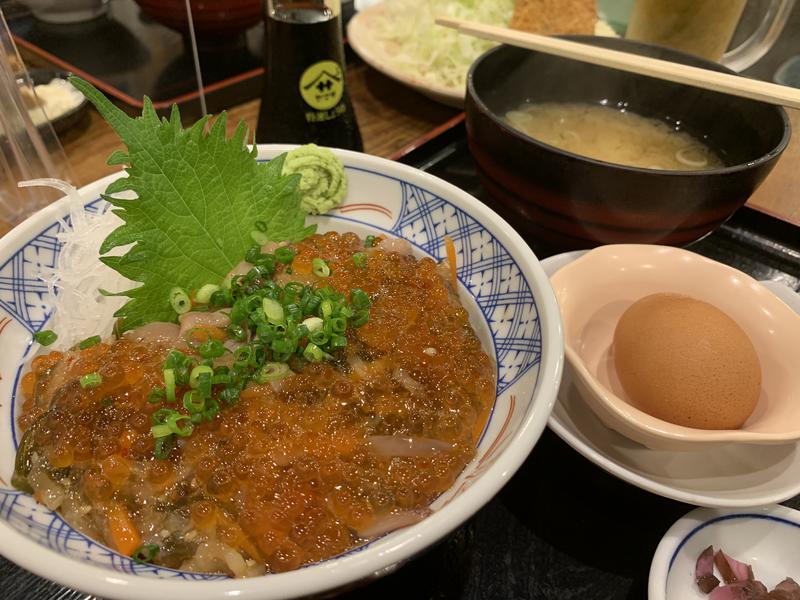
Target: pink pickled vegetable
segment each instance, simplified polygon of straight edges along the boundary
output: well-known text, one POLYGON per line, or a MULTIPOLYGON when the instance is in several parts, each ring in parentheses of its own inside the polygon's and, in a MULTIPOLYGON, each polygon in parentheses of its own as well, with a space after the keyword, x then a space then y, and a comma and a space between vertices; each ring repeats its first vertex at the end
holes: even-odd
POLYGON ((708 594, 719 585, 719 579, 713 574, 714 560, 714 551, 713 546, 710 546, 701 553, 696 562, 695 577, 696 584, 702 592, 708 594))
POLYGON ((792 578, 787 578, 780 583, 765 597, 771 600, 800 600, 800 586, 792 578))
POLYGON ((745 580, 718 587, 711 592, 708 600, 765 600, 767 596, 767 588, 760 582, 752 580, 745 580))
POLYGON ((724 582, 728 584, 738 581, 754 580, 752 569, 748 564, 738 561, 727 555, 722 550, 718 550, 714 557, 715 564, 721 575, 724 582))
POLYGON ((755 579, 751 565, 737 560, 726 554, 721 550, 714 552, 713 546, 709 546, 701 553, 696 562, 695 575, 695 581, 701 591, 709 595, 709 600, 800 600, 800 586, 792 579, 788 577, 781 582, 770 592, 762 582, 755 579), (715 565, 725 585, 720 585, 719 580, 713 573, 715 565))

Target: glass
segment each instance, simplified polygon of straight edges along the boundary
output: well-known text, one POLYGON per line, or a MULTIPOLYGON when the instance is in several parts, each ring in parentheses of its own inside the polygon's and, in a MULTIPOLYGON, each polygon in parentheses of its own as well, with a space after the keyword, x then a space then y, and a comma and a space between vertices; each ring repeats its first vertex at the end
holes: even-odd
POLYGON ((324 146, 362 150, 362 141, 346 86, 344 52, 342 38, 341 6, 339 0, 310 0, 302 1, 266 0, 266 41, 264 86, 256 136, 258 142, 314 143, 324 146))
POLYGON ((626 37, 630 39, 668 46, 721 63, 736 71, 745 70, 766 54, 775 42, 785 25, 795 0, 770 0, 759 25, 750 37, 737 47, 726 52, 746 4, 746 0, 636 0, 629 22, 626 37))
POLYGON ((48 120, 37 126, 33 121, 31 110, 41 106, 36 97, 33 85, 13 42, 1 9, 0 12, 0 235, 4 234, 12 227, 34 212, 55 200, 61 195, 54 190, 40 187, 19 189, 17 185, 18 181, 45 178, 71 179, 67 161, 57 137, 48 120))

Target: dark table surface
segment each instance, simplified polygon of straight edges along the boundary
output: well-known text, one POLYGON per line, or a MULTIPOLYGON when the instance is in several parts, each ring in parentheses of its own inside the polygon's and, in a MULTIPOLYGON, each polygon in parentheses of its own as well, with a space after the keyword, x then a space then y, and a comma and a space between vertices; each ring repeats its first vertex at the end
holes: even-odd
MULTIPOLYGON (((10 28, 18 43, 38 56, 57 61, 62 67, 89 77, 105 86, 105 91, 123 105, 133 102, 139 108, 142 96, 147 95, 156 103, 169 102, 196 91, 197 83, 191 49, 186 35, 159 23, 142 12, 134 0, 110 0, 106 14, 92 20, 75 23, 59 24, 46 23, 35 18, 22 0, 0 0, 10 28)), ((213 102, 215 112, 257 96, 260 92, 260 74, 251 73, 263 67, 263 26, 259 23, 237 34, 215 37, 198 31, 203 82, 217 91, 209 91, 209 102, 213 102), (220 94, 218 87, 229 91, 220 94)))
MULTIPOLYGON (((442 542, 388 576, 341 596, 344 600, 390 599, 419 600, 528 599, 565 600, 646 598, 650 560, 664 532, 693 506, 659 497, 614 478, 578 454, 548 429, 544 433, 528 459, 501 492, 470 520, 442 542)), ((779 280, 800 291, 800 236, 797 227, 745 207, 718 231, 691 246, 693 250, 742 269, 759 279, 779 280)), ((418 166, 455 184, 491 204, 481 188, 464 140, 463 128, 457 128, 405 157, 404 162, 418 166)), ((7 600, 74 600, 93 597, 46 581, 0 558, 0 598, 7 600)), ((535 240, 528 240, 541 259, 559 250, 539 246, 535 240)), ((800 509, 800 495, 784 504, 800 509)))

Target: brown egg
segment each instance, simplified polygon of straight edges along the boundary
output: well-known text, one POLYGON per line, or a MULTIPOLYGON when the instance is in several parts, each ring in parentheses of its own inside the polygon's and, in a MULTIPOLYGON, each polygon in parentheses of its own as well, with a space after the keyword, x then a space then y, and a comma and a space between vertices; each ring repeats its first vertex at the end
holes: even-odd
POLYGON ((757 405, 761 384, 761 371, 758 357, 751 341, 739 325, 723 312, 710 304, 689 297, 673 294, 654 294, 641 299, 629 307, 620 319, 615 330, 613 354, 617 375, 630 400, 640 409, 653 416, 675 424, 702 429, 735 429, 741 427, 757 405))

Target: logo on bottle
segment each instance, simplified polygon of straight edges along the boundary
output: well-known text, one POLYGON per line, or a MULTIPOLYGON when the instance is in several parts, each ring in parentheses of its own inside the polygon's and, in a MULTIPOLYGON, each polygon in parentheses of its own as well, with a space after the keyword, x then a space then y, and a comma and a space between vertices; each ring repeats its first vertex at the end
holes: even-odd
POLYGON ((341 101, 344 91, 344 74, 338 63, 330 60, 325 60, 313 64, 304 71, 300 79, 299 88, 302 98, 314 111, 305 111, 306 122, 324 122, 335 118, 345 113, 346 107, 341 101))
POLYGON ((310 107, 319 111, 327 111, 335 107, 341 101, 344 90, 344 75, 341 68, 337 62, 329 60, 325 60, 313 64, 304 71, 300 79, 299 85, 301 96, 310 107))

